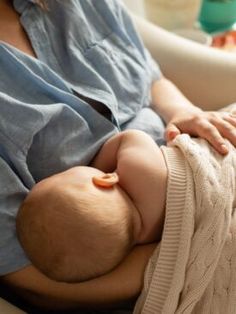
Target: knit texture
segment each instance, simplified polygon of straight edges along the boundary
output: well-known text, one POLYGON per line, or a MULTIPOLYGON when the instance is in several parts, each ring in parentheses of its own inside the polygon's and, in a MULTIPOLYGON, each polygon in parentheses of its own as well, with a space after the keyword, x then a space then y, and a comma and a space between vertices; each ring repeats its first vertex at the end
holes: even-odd
POLYGON ((161 242, 150 260, 146 270, 143 290, 136 304, 134 313, 153 314, 191 313, 198 314, 202 313, 227 314, 236 313, 236 220, 234 208, 235 202, 235 181, 236 155, 234 147, 230 145, 230 153, 225 156, 218 154, 204 139, 193 139, 184 134, 177 137, 173 142, 171 147, 162 147, 168 170, 168 182, 165 225, 161 242))

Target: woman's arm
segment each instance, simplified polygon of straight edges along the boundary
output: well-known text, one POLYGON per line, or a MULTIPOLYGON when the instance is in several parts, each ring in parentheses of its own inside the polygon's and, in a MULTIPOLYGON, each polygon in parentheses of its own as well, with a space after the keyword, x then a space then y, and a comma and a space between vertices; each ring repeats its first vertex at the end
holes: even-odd
POLYGON ((141 291, 143 283, 143 279, 145 267, 156 246, 155 244, 141 246, 136 246, 133 250, 117 268, 111 272, 101 277, 85 282, 72 284, 68 283, 62 283, 51 280, 41 273, 33 266, 28 266, 21 270, 2 277, 1 281, 12 289, 25 300, 36 306, 46 309, 51 309, 55 310, 79 308, 106 308, 118 306, 126 301, 132 300, 138 296, 141 291))

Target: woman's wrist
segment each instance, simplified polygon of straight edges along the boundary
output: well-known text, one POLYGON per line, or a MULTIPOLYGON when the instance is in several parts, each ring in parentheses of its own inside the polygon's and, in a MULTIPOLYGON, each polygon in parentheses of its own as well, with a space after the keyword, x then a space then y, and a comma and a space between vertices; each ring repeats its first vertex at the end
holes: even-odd
POLYGON ((154 82, 151 89, 152 101, 152 108, 165 120, 166 124, 173 119, 173 117, 182 112, 187 112, 191 114, 198 113, 202 111, 199 107, 195 106, 191 101, 186 98, 172 82, 167 79, 163 77, 159 80, 154 82))

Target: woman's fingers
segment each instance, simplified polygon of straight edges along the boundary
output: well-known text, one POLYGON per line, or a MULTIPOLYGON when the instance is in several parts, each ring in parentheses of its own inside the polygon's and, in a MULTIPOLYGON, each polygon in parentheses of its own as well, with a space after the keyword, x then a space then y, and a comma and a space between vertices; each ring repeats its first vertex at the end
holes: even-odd
POLYGON ((167 142, 173 140, 177 135, 181 133, 179 129, 174 124, 170 123, 171 124, 167 125, 165 132, 165 138, 167 142))
POLYGON ((227 143, 226 139, 232 143, 236 148, 236 114, 231 113, 221 111, 223 112, 204 112, 189 114, 190 113, 176 115, 168 124, 165 133, 167 141, 171 140, 180 133, 187 133, 192 136, 201 137, 207 140, 219 153, 223 154, 227 154, 229 150, 229 146, 227 143))
POLYGON ((217 127, 207 120, 202 120, 198 127, 198 132, 199 136, 200 136, 208 141, 219 153, 223 154, 227 154, 229 150, 223 137, 217 127))
POLYGON ((220 132, 221 136, 227 139, 235 146, 236 146, 236 118, 235 118, 231 115, 226 113, 226 114, 221 117, 213 119, 211 122, 218 130, 220 132))
POLYGON ((227 114, 223 116, 223 119, 228 122, 233 126, 236 128, 236 115, 232 114, 227 114))

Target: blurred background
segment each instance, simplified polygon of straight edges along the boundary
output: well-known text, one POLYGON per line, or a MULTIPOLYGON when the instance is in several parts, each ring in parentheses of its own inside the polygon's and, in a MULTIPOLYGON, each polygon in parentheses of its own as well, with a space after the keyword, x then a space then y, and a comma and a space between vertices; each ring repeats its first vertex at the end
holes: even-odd
POLYGON ((206 45, 211 45, 215 47, 223 49, 227 51, 236 52, 236 0, 125 0, 126 5, 135 13, 147 19, 153 23, 179 35, 188 38, 206 45))

